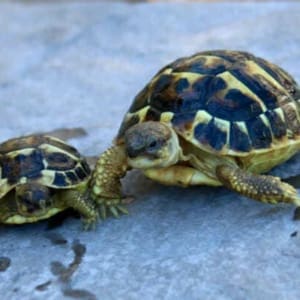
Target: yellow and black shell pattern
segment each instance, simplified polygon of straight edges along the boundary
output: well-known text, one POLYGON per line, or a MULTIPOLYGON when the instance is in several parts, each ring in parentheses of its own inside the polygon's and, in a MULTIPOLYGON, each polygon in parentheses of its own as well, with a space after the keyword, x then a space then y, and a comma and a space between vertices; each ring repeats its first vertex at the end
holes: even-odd
POLYGON ((75 148, 56 138, 43 135, 32 135, 28 136, 12 139, 0 144, 0 198, 4 196, 8 192, 19 184, 23 184, 32 181, 42 184, 45 186, 60 189, 66 189, 71 188, 88 179, 91 171, 86 161, 75 148))
POLYGON ((299 88, 293 78, 281 68, 265 60, 246 52, 236 51, 216 50, 214 51, 201 52, 189 57, 181 58, 168 65, 159 71, 145 88, 137 95, 125 117, 118 134, 117 141, 121 139, 128 128, 137 123, 151 120, 168 123, 175 129, 178 134, 198 147, 210 152, 225 155, 244 156, 253 151, 263 152, 268 151, 272 148, 287 146, 291 143, 299 143, 300 131, 299 111, 300 103, 300 93, 299 88))

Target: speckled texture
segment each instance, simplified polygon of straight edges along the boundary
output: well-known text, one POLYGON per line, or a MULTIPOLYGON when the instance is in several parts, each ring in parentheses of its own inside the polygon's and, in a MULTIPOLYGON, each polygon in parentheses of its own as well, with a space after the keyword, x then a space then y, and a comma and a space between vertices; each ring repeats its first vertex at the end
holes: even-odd
MULTIPOLYGON (((136 196, 137 201, 129 206, 131 214, 118 220, 109 219, 93 232, 81 232, 79 219, 68 218, 62 225, 46 231, 48 222, 17 227, 0 227, 0 247, 1 265, 7 263, 0 274, 0 287, 2 299, 123 299, 216 299, 295 300, 300 298, 300 223, 293 221, 293 206, 271 206, 243 198, 222 188, 199 187, 187 189, 161 186, 146 179, 137 172, 132 172, 125 180, 124 190, 136 196)), ((86 137, 71 140, 85 155, 99 154, 109 145, 133 97, 160 67, 176 58, 206 49, 225 48, 247 50, 281 65, 300 81, 300 31, 300 5, 296 3, 238 4, 114 4, 96 3, 20 5, 1 2, 0 7, 0 97, 2 106, 0 112, 1 140, 23 134, 63 127, 84 127, 90 134, 86 137)), ((300 155, 273 172, 286 177, 299 173, 300 155)))

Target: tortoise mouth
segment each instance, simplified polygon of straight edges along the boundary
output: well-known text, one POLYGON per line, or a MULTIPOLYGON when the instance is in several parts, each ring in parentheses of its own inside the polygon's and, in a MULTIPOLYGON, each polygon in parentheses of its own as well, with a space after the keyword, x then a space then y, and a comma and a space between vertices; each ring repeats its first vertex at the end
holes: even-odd
POLYGON ((29 205, 19 204, 18 209, 18 213, 23 216, 26 217, 30 217, 34 216, 36 217, 40 217, 48 213, 49 209, 45 208, 47 207, 42 207, 33 205, 29 205))

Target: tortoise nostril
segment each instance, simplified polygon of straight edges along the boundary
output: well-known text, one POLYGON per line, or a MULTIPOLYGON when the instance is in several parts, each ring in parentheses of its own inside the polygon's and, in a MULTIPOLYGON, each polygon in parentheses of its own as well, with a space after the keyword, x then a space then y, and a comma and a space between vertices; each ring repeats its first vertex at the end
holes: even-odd
POLYGON ((140 155, 143 151, 143 148, 137 148, 131 147, 127 147, 127 153, 129 158, 135 158, 140 155))

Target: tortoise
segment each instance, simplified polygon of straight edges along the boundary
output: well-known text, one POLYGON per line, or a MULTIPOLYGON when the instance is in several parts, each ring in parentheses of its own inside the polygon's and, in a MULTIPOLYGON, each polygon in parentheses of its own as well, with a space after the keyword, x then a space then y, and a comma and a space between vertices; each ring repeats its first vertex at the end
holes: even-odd
POLYGON ((98 212, 96 207, 92 201, 87 198, 86 193, 86 188, 91 172, 90 168, 85 159, 75 148, 67 144, 61 140, 47 135, 37 134, 12 139, 0 144, 0 168, 1 172, 0 183, 0 222, 7 224, 19 224, 35 222, 49 217, 67 208, 72 208, 80 213, 83 220, 84 228, 87 229, 95 224, 98 218, 98 212))
POLYGON ((300 150, 300 89, 296 82, 286 71, 274 64, 247 52, 223 50, 215 50, 197 53, 192 56, 177 59, 160 70, 136 97, 125 116, 113 145, 100 156, 91 181, 92 197, 103 206, 108 207, 116 205, 122 200, 120 180, 131 168, 141 169, 146 176, 163 184, 185 186, 203 185, 214 186, 223 186, 245 196, 267 203, 285 202, 300 205, 300 200, 294 187, 281 181, 280 178, 261 174, 286 161, 300 150))

